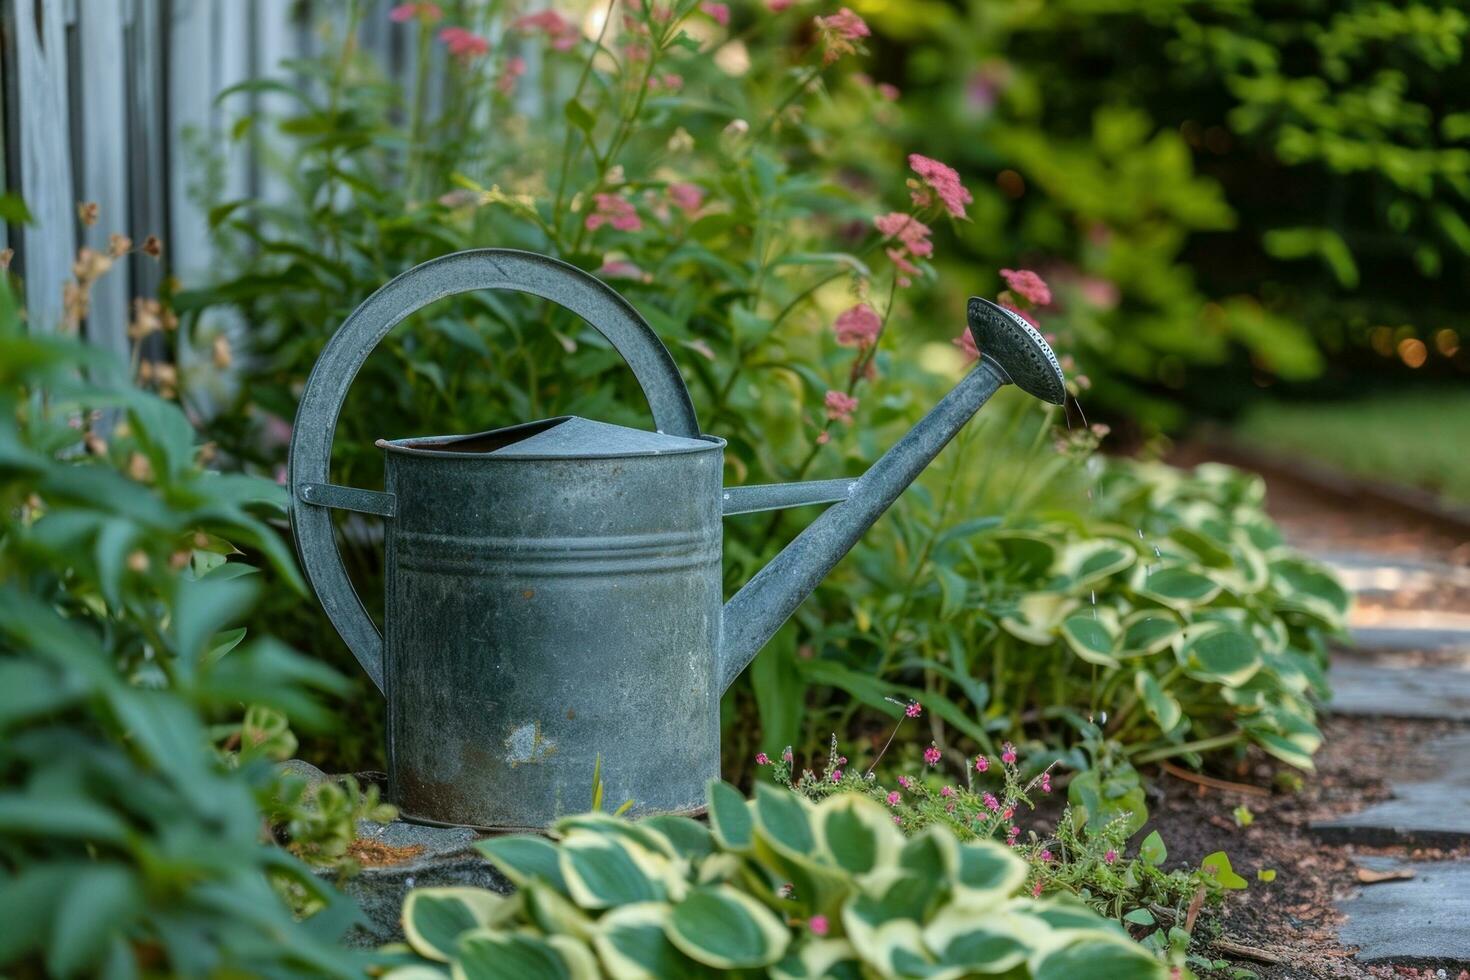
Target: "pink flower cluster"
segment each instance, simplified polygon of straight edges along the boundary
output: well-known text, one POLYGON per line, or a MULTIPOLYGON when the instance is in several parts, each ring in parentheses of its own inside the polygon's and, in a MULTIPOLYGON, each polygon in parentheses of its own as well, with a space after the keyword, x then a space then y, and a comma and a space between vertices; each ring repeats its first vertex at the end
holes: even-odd
POLYGON ((1048 306, 1052 300, 1052 294, 1046 282, 1035 271, 1023 269, 1018 270, 1001 269, 1000 274, 1005 280, 1010 290, 1032 304, 1038 306, 1048 306))
POLYGON ((755 758, 755 762, 759 765, 769 765, 771 761, 767 754, 763 752, 758 752, 755 758))
POLYGON ((642 221, 633 205, 617 194, 599 193, 594 195, 594 211, 585 218, 585 225, 588 230, 594 231, 607 224, 620 231, 633 232, 642 229, 642 221))
POLYGON ((443 13, 439 5, 429 0, 416 0, 416 2, 401 3, 392 8, 389 14, 390 20, 396 23, 403 23, 416 18, 425 24, 432 25, 442 19, 443 13))
POLYGON ((910 180, 912 201, 919 207, 927 207, 934 203, 935 195, 951 217, 966 219, 966 206, 973 201, 972 195, 961 183, 958 173, 952 168, 936 160, 916 153, 908 155, 909 166, 922 179, 922 185, 910 180))
POLYGON ((990 767, 989 759, 984 755, 980 755, 975 758, 974 766, 975 770, 980 773, 986 773, 990 767))
POLYGON ((507 59, 501 75, 496 84, 497 90, 502 94, 508 96, 514 93, 519 78, 523 76, 527 69, 527 64, 524 58, 520 56, 513 56, 507 59))
POLYGON ((706 0, 700 7, 701 11, 722 26, 728 26, 730 21, 730 9, 727 3, 713 2, 706 0))
POLYGON ((936 745, 932 744, 925 749, 923 754, 924 762, 930 766, 937 766, 941 759, 941 752, 936 745))
POLYGON ((920 703, 916 702, 910 702, 905 709, 906 718, 916 718, 920 716, 922 712, 922 707, 920 703))
POLYGON ((685 182, 670 184, 666 191, 672 203, 686 214, 692 214, 698 211, 702 205, 704 198, 704 191, 696 184, 685 182))
POLYGON ((867 303, 859 303, 840 313, 834 322, 834 328, 839 345, 866 348, 875 343, 882 329, 882 322, 878 314, 867 303))
POLYGON ((830 65, 845 55, 856 53, 856 42, 871 35, 869 27, 861 17, 848 8, 843 7, 834 15, 813 18, 820 36, 823 47, 823 65, 830 65))
POLYGON ((852 416, 859 404, 858 399, 843 392, 835 390, 829 390, 826 394, 824 400, 827 419, 847 424, 852 423, 852 416))
POLYGON ((1009 742, 1005 742, 1002 747, 1001 760, 1007 764, 1014 764, 1017 760, 1017 754, 1014 745, 1009 742))
POLYGON ((911 286, 912 279, 920 274, 919 268, 912 263, 911 258, 925 258, 933 255, 933 246, 929 236, 933 233, 929 227, 912 216, 901 212, 891 212, 874 218, 874 225, 885 238, 896 243, 885 247, 885 251, 897 270, 897 284, 902 287, 911 286))
POLYGON ((460 27, 446 27, 439 32, 439 40, 445 44, 450 54, 462 62, 466 62, 485 55, 489 52, 489 43, 486 38, 460 27))
POLYGON ((568 51, 577 44, 579 33, 576 27, 560 14, 553 10, 546 10, 522 16, 512 23, 512 28, 524 32, 540 31, 544 33, 556 51, 568 51))

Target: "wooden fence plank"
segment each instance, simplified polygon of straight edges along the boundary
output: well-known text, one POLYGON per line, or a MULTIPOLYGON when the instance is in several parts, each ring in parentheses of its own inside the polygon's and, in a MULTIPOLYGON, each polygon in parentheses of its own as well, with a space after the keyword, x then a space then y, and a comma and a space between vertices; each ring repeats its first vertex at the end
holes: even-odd
POLYGON ((32 329, 51 332, 63 323, 62 289, 70 277, 75 248, 75 212, 68 126, 68 63, 65 42, 65 9, 61 0, 27 0, 10 5, 16 53, 16 104, 20 190, 36 223, 20 231, 21 269, 26 285, 26 305, 32 329))
MULTIPOLYGON (((129 187, 131 160, 127 138, 126 73, 122 10, 116 0, 80 0, 77 19, 79 60, 76 75, 79 84, 76 101, 80 102, 80 137, 72 148, 78 171, 78 198, 99 205, 100 220, 93 227, 81 229, 82 243, 101 252, 107 252, 110 233, 131 234, 129 187)), ((127 265, 132 260, 126 258, 94 286, 85 329, 86 340, 125 359, 129 352, 127 331, 130 284, 127 265)))

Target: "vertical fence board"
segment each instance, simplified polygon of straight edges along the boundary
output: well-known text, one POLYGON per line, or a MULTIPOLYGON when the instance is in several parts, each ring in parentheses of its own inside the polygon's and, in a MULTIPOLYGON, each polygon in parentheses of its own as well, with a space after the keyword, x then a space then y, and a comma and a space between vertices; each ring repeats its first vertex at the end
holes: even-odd
POLYGON ((16 121, 20 188, 36 223, 21 230, 22 268, 26 284, 26 304, 32 329, 51 332, 61 324, 63 316, 62 290, 69 277, 75 249, 75 216, 68 126, 68 70, 65 41, 65 9, 61 0, 21 0, 10 7, 14 25, 16 60, 16 121))
MULTIPOLYGON (((80 104, 80 138, 72 148, 78 167, 78 198, 98 203, 101 218, 93 227, 81 229, 83 244, 105 253, 111 232, 131 234, 129 183, 131 163, 127 135, 126 77, 122 9, 116 0, 81 0, 78 11, 79 61, 75 74, 79 82, 76 99, 80 104)), ((86 324, 87 341, 124 357, 128 355, 127 312, 130 286, 127 267, 115 268, 94 286, 91 307, 86 324)))
MULTIPOLYGON (((129 155, 132 162, 130 188, 132 226, 129 232, 140 241, 153 234, 163 239, 165 254, 171 253, 173 244, 167 222, 167 155, 165 151, 163 30, 165 22, 162 0, 131 0, 125 31, 125 43, 128 65, 125 75, 128 122, 129 155)), ((146 258, 132 262, 132 295, 150 297, 156 295, 161 284, 163 264, 146 258)))

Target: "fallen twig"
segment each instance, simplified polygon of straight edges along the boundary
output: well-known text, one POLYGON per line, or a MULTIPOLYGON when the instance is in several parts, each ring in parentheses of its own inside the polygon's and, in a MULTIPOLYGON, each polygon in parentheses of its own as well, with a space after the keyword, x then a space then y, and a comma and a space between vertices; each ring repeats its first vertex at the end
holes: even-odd
POLYGON ((1415 877, 1415 869, 1408 867, 1378 870, 1362 867, 1355 867, 1356 880, 1362 884, 1372 884, 1390 881, 1411 879, 1415 877))
POLYGON ((1222 938, 1217 938, 1210 943, 1212 948, 1226 955, 1268 964, 1278 964, 1285 961, 1285 957, 1279 954, 1249 946, 1222 938))
POLYGON ((1179 779, 1220 790, 1267 798, 1272 792, 1265 788, 1248 784, 1233 782, 1191 772, 1162 759, 1159 764, 1165 772, 1179 779))

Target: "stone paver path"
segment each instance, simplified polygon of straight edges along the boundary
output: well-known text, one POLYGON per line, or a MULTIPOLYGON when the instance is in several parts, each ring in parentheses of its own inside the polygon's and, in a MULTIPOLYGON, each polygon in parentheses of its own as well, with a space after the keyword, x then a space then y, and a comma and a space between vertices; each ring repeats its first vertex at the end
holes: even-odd
POLYGON ((1358 812, 1311 824, 1312 831, 1325 841, 1376 846, 1400 845, 1453 848, 1470 841, 1470 733, 1441 738, 1424 750, 1431 760, 1430 774, 1422 779, 1401 782, 1390 780, 1394 798, 1373 804, 1358 812))
MULTIPOLYGON (((1339 904, 1339 909, 1348 917, 1339 934, 1345 944, 1359 947, 1356 957, 1359 962, 1446 967, 1470 967, 1470 864, 1463 862, 1408 863, 1415 877, 1363 886, 1356 895, 1339 904)), ((1391 859, 1363 858, 1359 863, 1379 871, 1406 866, 1391 859)))
POLYGON ((1470 669, 1420 666, 1393 667, 1362 664, 1339 656, 1328 673, 1334 696, 1327 707, 1332 712, 1351 715, 1441 719, 1470 722, 1470 669))

